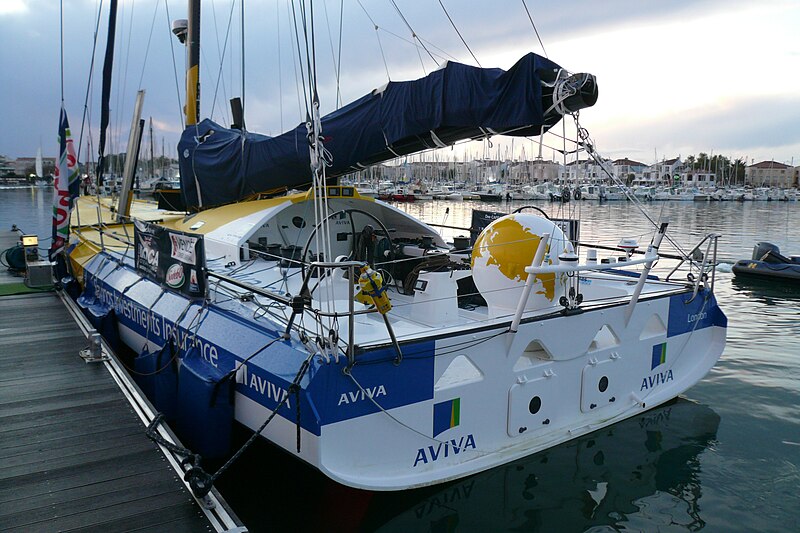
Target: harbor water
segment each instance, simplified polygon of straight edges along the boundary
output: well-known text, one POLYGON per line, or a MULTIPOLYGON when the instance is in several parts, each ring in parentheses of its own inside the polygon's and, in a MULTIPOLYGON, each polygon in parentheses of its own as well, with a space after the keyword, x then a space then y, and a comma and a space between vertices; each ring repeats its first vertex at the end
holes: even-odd
MULTIPOLYGON (((247 451, 218 482, 219 489, 251 531, 478 531, 721 531, 800 532, 800 351, 800 285, 793 287, 784 282, 743 283, 733 278, 731 267, 736 260, 750 257, 754 243, 765 240, 778 245, 784 255, 800 254, 800 204, 792 202, 657 202, 644 205, 653 220, 669 217, 668 235, 686 251, 710 232, 720 233, 715 293, 728 318, 728 343, 720 361, 703 380, 675 402, 525 459, 447 484, 397 493, 378 493, 355 490, 333 483, 311 468, 262 442, 247 451)), ((428 223, 469 228, 472 208, 507 212, 531 204, 558 218, 581 218, 580 239, 613 246, 623 237, 637 238, 644 247, 654 232, 648 221, 628 202, 572 202, 564 205, 547 202, 496 203, 428 201, 399 205, 428 223)), ((46 189, 0 190, 0 226, 7 231, 14 223, 27 233, 39 233, 42 247, 49 245, 52 194, 46 189)), ((448 240, 466 231, 443 228, 448 240)), ((654 269, 663 276, 670 265, 665 261, 654 269)), ((666 242, 661 252, 675 253, 666 242)))

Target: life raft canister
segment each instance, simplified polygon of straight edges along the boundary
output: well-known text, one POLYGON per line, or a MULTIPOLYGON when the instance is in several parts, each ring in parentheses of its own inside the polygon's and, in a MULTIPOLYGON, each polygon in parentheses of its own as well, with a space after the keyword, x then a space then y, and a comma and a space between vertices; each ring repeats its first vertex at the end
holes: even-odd
POLYGON ((361 274, 359 278, 359 283, 362 294, 371 298, 379 312, 384 315, 392 308, 391 303, 385 289, 382 284, 382 276, 376 271, 365 265, 361 269, 361 274))

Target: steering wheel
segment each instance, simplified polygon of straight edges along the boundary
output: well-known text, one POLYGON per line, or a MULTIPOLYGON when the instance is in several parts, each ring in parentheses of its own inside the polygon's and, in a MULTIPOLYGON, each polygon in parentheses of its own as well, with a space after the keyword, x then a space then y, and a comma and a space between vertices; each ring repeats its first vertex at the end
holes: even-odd
MULTIPOLYGON (((394 244, 388 230, 382 222, 374 215, 368 212, 358 209, 350 208, 335 212, 329 215, 321 222, 315 225, 309 236, 300 256, 302 279, 306 280, 306 267, 307 269, 306 259, 310 251, 310 247, 313 241, 314 236, 320 227, 331 218, 345 214, 349 217, 351 225, 351 233, 353 241, 353 249, 357 245, 357 235, 353 218, 354 213, 362 214, 374 221, 382 230, 389 242, 389 250, 394 250, 394 244)), ((352 249, 347 259, 349 259, 354 255, 352 249)), ((371 263, 370 258, 367 258, 367 263, 371 263)))
POLYGON ((550 218, 546 212, 545 212, 541 209, 535 206, 531 205, 527 205, 518 208, 513 211, 512 214, 521 212, 522 210, 530 208, 530 209, 534 209, 540 212, 545 218, 549 220, 550 218))

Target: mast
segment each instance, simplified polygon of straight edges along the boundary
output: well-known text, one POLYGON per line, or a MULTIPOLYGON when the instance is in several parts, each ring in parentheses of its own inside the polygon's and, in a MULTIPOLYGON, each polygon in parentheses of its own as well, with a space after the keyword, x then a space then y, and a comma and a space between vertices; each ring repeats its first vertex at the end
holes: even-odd
POLYGON ((199 94, 200 90, 199 83, 200 36, 200 0, 189 0, 188 13, 187 54, 187 72, 186 79, 187 87, 185 113, 186 113, 186 125, 190 126, 198 124, 199 110, 199 94))
POLYGON ((145 121, 140 118, 143 105, 145 90, 139 90, 137 94, 126 153, 125 163, 117 213, 117 221, 121 222, 129 217, 132 200, 132 195, 133 183, 136 172, 141 141, 145 121))
POLYGON ((117 8, 117 0, 111 0, 109 11, 109 23, 106 48, 106 53, 104 63, 101 102, 101 118, 97 168, 96 172, 97 176, 97 189, 99 192, 103 184, 103 176, 105 156, 106 132, 108 127, 110 112, 109 106, 112 76, 117 8))
POLYGON ((154 179, 154 147, 153 130, 153 126, 152 115, 149 119, 149 125, 150 147, 150 169, 151 183, 154 179))

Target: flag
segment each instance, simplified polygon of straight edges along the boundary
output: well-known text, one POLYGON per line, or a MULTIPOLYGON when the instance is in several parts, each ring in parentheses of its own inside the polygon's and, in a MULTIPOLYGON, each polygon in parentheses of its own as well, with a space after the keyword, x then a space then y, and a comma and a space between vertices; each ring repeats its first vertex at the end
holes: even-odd
POLYGON ((459 426, 460 422, 460 397, 447 401, 435 404, 433 410, 433 438, 448 429, 459 426))
POLYGON ((50 252, 50 259, 62 251, 69 237, 70 214, 74 200, 79 194, 80 181, 79 176, 79 167, 76 153, 70 130, 66 111, 62 105, 61 109, 58 134, 59 150, 59 157, 55 170, 53 209, 53 225, 52 242, 50 252))

